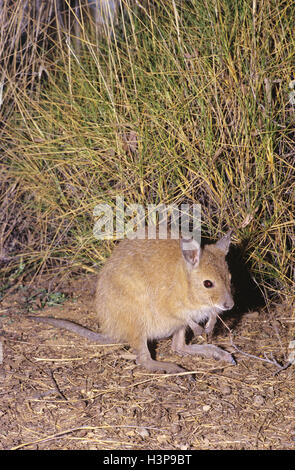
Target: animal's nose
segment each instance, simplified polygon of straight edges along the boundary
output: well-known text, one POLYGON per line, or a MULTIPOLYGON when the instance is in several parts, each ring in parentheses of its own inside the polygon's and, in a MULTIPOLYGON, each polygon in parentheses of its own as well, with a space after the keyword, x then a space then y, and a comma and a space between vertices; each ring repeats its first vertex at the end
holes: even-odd
POLYGON ((225 310, 230 310, 232 309, 234 305, 234 301, 232 299, 228 299, 223 305, 225 310))

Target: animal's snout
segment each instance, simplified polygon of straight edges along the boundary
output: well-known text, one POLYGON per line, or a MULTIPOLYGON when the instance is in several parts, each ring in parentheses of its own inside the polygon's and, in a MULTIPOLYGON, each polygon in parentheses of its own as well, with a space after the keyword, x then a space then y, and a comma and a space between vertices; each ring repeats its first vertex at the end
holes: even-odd
POLYGON ((234 306, 234 302, 232 298, 228 299, 227 300, 227 301, 223 303, 224 310, 231 310, 234 306))

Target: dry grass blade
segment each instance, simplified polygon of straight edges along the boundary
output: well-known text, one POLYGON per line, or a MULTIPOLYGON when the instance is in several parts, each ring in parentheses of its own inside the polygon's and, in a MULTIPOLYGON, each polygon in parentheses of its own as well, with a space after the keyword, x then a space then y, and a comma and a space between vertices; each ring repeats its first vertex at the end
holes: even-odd
POLYGON ((1 246, 6 272, 17 269, 21 255, 27 271, 41 272, 45 269, 94 269, 104 258, 104 247, 93 238, 93 209, 97 203, 106 202, 113 205, 115 196, 122 195, 127 203, 202 203, 204 230, 208 236, 215 236, 227 227, 235 230, 237 243, 243 246, 243 256, 267 297, 293 298, 294 272, 294 111, 288 97, 294 40, 291 22, 291 1, 284 4, 269 0, 260 8, 250 9, 240 1, 232 8, 227 0, 220 0, 216 4, 173 1, 163 2, 116 2, 109 2, 100 34, 98 17, 78 3, 77 8, 72 8, 69 2, 41 2, 36 0, 29 9, 28 2, 15 1, 3 3, 0 30, 2 88, 2 159, 5 177, 1 186, 3 204, 7 204, 7 180, 15 192, 14 200, 21 201, 15 209, 27 214, 28 227, 22 230, 23 238, 18 240, 12 221, 7 217, 1 246))

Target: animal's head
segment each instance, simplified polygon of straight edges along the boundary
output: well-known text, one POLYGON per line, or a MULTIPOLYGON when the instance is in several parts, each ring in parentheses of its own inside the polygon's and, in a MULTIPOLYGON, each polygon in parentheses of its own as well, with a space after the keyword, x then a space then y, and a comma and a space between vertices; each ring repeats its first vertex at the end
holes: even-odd
POLYGON ((196 302, 196 306, 201 308, 212 307, 220 312, 232 309, 234 304, 231 292, 231 275, 225 258, 228 252, 230 244, 230 238, 231 232, 229 232, 214 244, 206 245, 202 248, 198 242, 194 239, 188 240, 182 239, 180 243, 182 252, 185 262, 189 278, 190 288, 190 296, 196 302))

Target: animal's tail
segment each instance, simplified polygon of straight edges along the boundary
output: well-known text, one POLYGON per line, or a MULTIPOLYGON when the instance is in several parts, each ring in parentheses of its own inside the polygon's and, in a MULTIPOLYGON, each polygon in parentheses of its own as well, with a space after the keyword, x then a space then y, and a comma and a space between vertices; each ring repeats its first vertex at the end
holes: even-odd
POLYGON ((35 321, 52 325, 59 328, 62 328, 79 335, 93 342, 96 342, 100 344, 121 344, 120 342, 114 341, 110 338, 106 336, 88 329, 71 321, 67 320, 50 317, 46 317, 28 316, 27 318, 31 319, 35 321))

